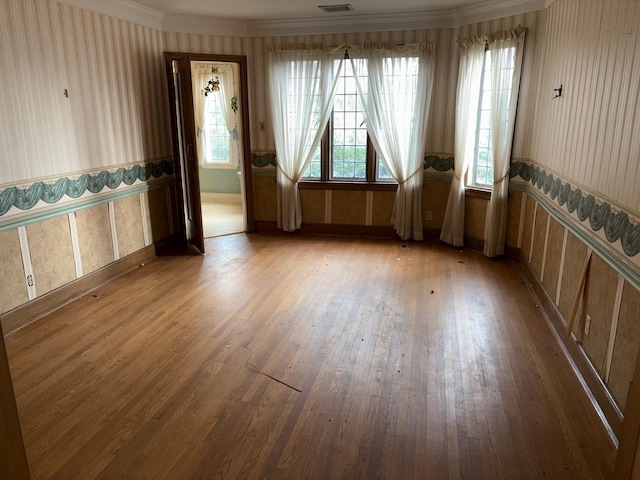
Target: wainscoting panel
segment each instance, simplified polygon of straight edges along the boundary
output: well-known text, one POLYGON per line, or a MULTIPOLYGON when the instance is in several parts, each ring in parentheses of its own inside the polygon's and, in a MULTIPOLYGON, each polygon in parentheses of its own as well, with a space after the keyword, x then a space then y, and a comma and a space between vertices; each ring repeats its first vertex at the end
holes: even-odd
POLYGON ((0 312, 7 311, 19 305, 28 301, 27 287, 25 278, 19 239, 17 229, 0 232, 0 244, 2 247, 0 250, 0 261, 2 265, 2 275, 0 275, 0 312))
POLYGON ((639 315, 640 309, 640 292, 628 284, 625 284, 619 313, 617 333, 614 346, 609 382, 609 386, 614 397, 622 409, 626 408, 627 392, 634 373, 635 360, 638 356, 639 349, 640 329, 639 315))
POLYGON ((75 212, 78 229, 78 234, 80 251, 84 273, 88 274, 114 261, 114 256, 108 209, 107 204, 101 204, 93 207, 75 212))
POLYGON ((138 195, 133 195, 118 200, 114 202, 118 247, 119 253, 121 258, 126 256, 140 249, 144 248, 144 239, 142 218, 141 213, 140 200, 138 195))
POLYGON ((42 295, 76 279, 76 275, 69 223, 67 215, 61 216, 38 223, 27 225, 26 229, 33 271, 33 278, 37 295, 42 295))
POLYGON ((305 190, 300 190, 300 196, 302 209, 303 221, 309 223, 324 223, 325 219, 325 202, 326 196, 324 190, 316 190, 309 189, 305 190))

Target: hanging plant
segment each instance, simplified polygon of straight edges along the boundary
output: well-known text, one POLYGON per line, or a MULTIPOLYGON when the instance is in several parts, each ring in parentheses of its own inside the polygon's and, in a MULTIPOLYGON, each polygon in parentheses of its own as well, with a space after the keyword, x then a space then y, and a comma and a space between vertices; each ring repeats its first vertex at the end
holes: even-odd
POLYGON ((233 96, 231 100, 231 108, 235 114, 236 112, 237 114, 238 106, 238 98, 237 96, 233 96))

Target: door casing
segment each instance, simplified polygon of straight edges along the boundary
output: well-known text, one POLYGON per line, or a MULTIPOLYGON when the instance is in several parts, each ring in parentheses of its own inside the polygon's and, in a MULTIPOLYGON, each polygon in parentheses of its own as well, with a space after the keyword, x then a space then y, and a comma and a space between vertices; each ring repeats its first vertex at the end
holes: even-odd
MULTIPOLYGON (((176 52, 164 52, 169 96, 169 101, 173 150, 176 180, 175 198, 177 218, 175 224, 181 239, 194 244, 200 253, 204 253, 204 244, 200 248, 188 238, 188 231, 184 213, 188 199, 192 199, 191 209, 199 209, 192 215, 192 219, 199 222, 199 228, 202 233, 202 216, 200 200, 199 180, 187 182, 183 182, 183 171, 187 171, 181 163, 179 132, 177 121, 176 100, 176 92, 174 87, 173 68, 173 61, 186 60, 189 64, 193 61, 220 62, 234 63, 238 64, 239 82, 239 102, 241 106, 242 148, 243 157, 241 170, 244 184, 244 203, 246 223, 246 232, 253 232, 255 228, 251 155, 249 125, 247 62, 246 56, 209 54, 200 54, 176 52), (187 186, 189 192, 183 192, 183 184, 187 186)), ((184 105, 184 115, 189 115, 192 120, 194 115, 193 111, 191 75, 189 75, 189 93, 185 96, 192 100, 184 105)), ((186 127, 193 130, 189 132, 185 132, 184 137, 194 139, 194 145, 190 148, 195 149, 195 121, 186 122, 186 127)), ((196 178, 199 170, 195 168, 196 178)))

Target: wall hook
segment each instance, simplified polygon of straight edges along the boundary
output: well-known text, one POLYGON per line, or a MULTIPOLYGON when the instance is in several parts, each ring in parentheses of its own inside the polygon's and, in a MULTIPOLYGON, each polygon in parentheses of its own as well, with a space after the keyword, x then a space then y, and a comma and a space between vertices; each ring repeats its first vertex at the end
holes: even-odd
POLYGON ((552 98, 554 99, 562 96, 563 89, 563 85, 561 84, 559 88, 555 88, 554 91, 555 92, 557 92, 555 96, 552 98))

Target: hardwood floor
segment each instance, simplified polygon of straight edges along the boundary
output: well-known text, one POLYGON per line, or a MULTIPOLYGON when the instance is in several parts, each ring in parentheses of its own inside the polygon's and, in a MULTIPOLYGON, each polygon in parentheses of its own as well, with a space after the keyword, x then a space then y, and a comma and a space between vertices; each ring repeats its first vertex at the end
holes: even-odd
POLYGON ((205 257, 160 257, 11 335, 6 340, 30 468, 34 479, 402 479, 608 479, 612 474, 615 449, 547 325, 533 295, 513 263, 489 260, 477 253, 430 244, 349 238, 236 235, 207 240, 205 257))

